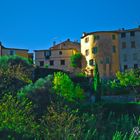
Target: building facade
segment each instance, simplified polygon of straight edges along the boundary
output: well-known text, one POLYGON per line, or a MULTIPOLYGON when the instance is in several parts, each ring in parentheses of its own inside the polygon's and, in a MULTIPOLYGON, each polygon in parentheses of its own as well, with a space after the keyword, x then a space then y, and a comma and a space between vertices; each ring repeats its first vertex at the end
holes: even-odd
POLYGON ((28 50, 27 49, 23 49, 11 48, 7 48, 2 45, 2 43, 0 43, 0 56, 11 55, 16 55, 26 58, 28 58, 28 50))
POLYGON ((56 69, 65 71, 70 72, 74 71, 73 70, 73 68, 70 64, 70 57, 74 54, 78 52, 80 52, 80 44, 77 42, 73 42, 68 39, 68 40, 65 41, 59 44, 55 45, 49 49, 47 50, 35 50, 35 64, 38 66, 44 68, 42 67, 47 67, 51 69, 56 69))
POLYGON ((87 63, 85 69, 86 74, 92 76, 93 76, 94 67, 95 65, 95 61, 97 62, 99 69, 100 76, 103 78, 107 78, 110 77, 115 76, 116 72, 119 71, 119 51, 118 44, 119 46, 118 37, 118 32, 114 31, 103 31, 101 32, 83 33, 83 35, 81 38, 81 52, 84 57, 85 55, 86 63, 87 63))
POLYGON ((136 68, 140 67, 140 27, 138 28, 127 30, 124 29, 120 30, 119 35, 119 46, 120 62, 120 71, 125 71, 127 69, 136 68))

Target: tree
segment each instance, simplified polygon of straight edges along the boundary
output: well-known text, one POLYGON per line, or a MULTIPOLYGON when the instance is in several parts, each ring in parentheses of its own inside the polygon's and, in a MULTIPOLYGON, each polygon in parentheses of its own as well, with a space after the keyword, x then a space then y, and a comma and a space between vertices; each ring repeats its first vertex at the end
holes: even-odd
POLYGON ((1 101, 0 102, 0 133, 2 133, 1 139, 8 139, 9 135, 10 137, 14 137, 16 139, 26 139, 35 137, 35 138, 39 137, 38 135, 39 127, 35 121, 35 119, 33 115, 31 113, 32 108, 32 104, 28 101, 25 98, 25 100, 21 102, 15 97, 10 96, 12 95, 5 95, 1 101))
POLYGON ((6 93, 16 94, 16 93, 19 89, 27 84, 32 82, 31 77, 32 79, 32 73, 33 69, 32 65, 27 59, 17 56, 4 56, 0 57, 0 88, 1 94, 0 96, 4 96, 2 95, 6 93))
POLYGON ((95 61, 94 75, 93 83, 93 87, 95 95, 95 102, 99 102, 101 99, 101 82, 99 73, 98 69, 98 65, 95 61))
POLYGON ((71 61, 71 66, 75 68, 81 68, 82 54, 81 53, 77 53, 73 55, 72 55, 70 59, 71 61))
POLYGON ((117 72, 116 74, 117 80, 118 78, 119 82, 118 84, 123 87, 132 87, 132 88, 136 94, 137 92, 137 91, 135 87, 140 86, 140 80, 139 71, 131 70, 127 71, 123 72, 125 73, 117 72))
POLYGON ((18 97, 22 100, 26 98, 28 98, 33 104, 33 109, 36 115, 37 116, 38 116, 42 115, 45 111, 48 105, 50 105, 50 103, 55 101, 57 97, 56 98, 56 94, 54 94, 54 92, 52 88, 53 87, 52 83, 53 79, 53 76, 51 75, 46 76, 48 77, 38 79, 35 83, 33 83, 29 84, 21 89, 18 93, 18 97))
POLYGON ((58 72, 54 74, 54 78, 53 82, 54 86, 53 87, 56 93, 57 94, 61 96, 70 101, 74 101, 79 99, 83 99, 84 97, 83 89, 81 89, 79 85, 77 85, 75 86, 72 81, 69 77, 69 76, 64 73, 60 72, 58 72))

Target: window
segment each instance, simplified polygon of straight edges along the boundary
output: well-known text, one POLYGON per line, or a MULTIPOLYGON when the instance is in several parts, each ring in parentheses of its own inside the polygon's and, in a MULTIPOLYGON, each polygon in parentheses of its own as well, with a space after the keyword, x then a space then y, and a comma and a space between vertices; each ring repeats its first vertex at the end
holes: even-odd
POLYGON ((121 33, 121 38, 125 38, 126 37, 126 33, 121 33))
POLYGON ((135 32, 133 31, 131 31, 130 34, 130 36, 135 36, 135 32))
POLYGON ((131 48, 136 48, 135 41, 131 41, 131 48))
POLYGON ((59 55, 62 55, 62 51, 59 51, 59 55))
POLYGON ((116 46, 112 46, 112 52, 115 53, 116 51, 116 46))
POLYGON ((11 55, 15 55, 15 50, 10 50, 9 54, 11 55))
POLYGON ((126 48, 126 42, 122 42, 122 47, 123 49, 126 48))
POLYGON ((92 49, 92 53, 97 54, 97 47, 93 47, 92 49))
POLYGON ((85 50, 85 55, 88 56, 89 54, 89 50, 85 50))
POLYGON ((123 61, 126 62, 127 60, 127 54, 124 54, 123 57, 123 61))
POLYGON ((44 55, 46 59, 50 59, 49 58, 51 55, 51 51, 49 49, 48 51, 44 51, 44 55))
POLYGON ((106 57, 106 64, 109 64, 110 62, 110 58, 108 57, 106 57))
POLYGON ((116 35, 113 34, 112 37, 113 41, 114 40, 116 39, 116 35))
POLYGON ((65 65, 65 60, 60 60, 60 64, 63 65, 65 65))
POLYGON ((134 64, 134 69, 137 69, 138 68, 138 64, 134 64))
POLYGON ((89 37, 86 37, 85 39, 85 43, 88 43, 89 41, 89 37))
POLYGON ((44 61, 40 61, 40 66, 44 66, 44 61))
POLYGON ((89 64, 90 66, 94 66, 95 64, 95 62, 92 58, 90 61, 89 59, 89 64))
POLYGON ((50 66, 53 66, 54 65, 54 61, 52 60, 50 60, 50 66))
POLYGON ((127 70, 128 68, 128 66, 126 65, 124 65, 124 70, 127 70))
POLYGON ((134 53, 133 56, 133 60, 137 60, 138 58, 138 57, 137 53, 134 53))

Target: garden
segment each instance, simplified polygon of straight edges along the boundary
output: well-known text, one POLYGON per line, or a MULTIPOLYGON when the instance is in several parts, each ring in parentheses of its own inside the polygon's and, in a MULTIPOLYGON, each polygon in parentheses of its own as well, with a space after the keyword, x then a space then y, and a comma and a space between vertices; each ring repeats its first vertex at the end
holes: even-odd
POLYGON ((97 63, 94 73, 94 79, 90 83, 88 77, 81 73, 72 78, 69 74, 58 71, 48 75, 34 79, 35 75, 34 74, 35 69, 29 61, 19 56, 4 56, 0 58, 0 139, 5 140, 76 140, 140 140, 140 103, 138 99, 137 101, 121 102, 107 101, 102 99, 102 96, 113 96, 111 95, 120 96, 118 95, 127 96, 131 96, 139 98, 140 93, 139 89, 140 85, 140 70, 131 70, 124 73, 118 72, 115 79, 105 81, 101 80, 98 71, 97 63), (95 94, 95 102, 90 100, 91 94, 95 94))

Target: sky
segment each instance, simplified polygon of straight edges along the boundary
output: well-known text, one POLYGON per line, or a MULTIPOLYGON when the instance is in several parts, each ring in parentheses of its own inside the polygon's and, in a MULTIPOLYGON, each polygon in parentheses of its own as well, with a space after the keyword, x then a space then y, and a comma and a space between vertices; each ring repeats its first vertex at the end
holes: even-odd
POLYGON ((140 0, 0 0, 0 40, 5 47, 9 47, 29 49, 31 51, 41 49, 46 49, 52 46, 53 42, 59 43, 69 38, 72 40, 79 40, 83 32, 89 32, 105 30, 115 30, 123 28, 128 29, 138 27, 140 24, 140 0))

